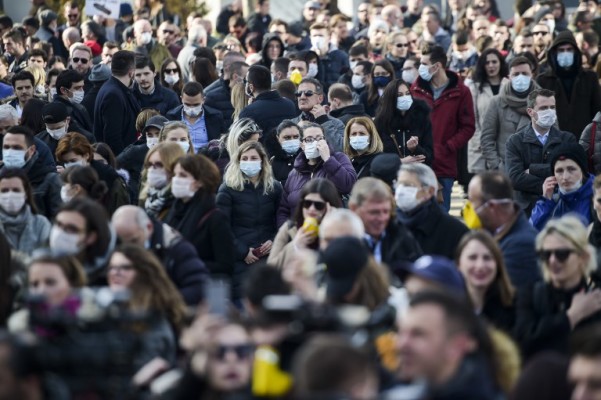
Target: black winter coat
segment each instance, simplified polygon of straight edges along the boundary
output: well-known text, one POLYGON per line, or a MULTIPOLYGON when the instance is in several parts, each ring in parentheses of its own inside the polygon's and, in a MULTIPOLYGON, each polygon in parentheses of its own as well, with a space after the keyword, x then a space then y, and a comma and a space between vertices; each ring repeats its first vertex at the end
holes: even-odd
POLYGON ((70 115, 72 121, 76 122, 78 126, 82 128, 88 132, 92 132, 93 126, 90 116, 84 106, 80 104, 74 104, 57 94, 54 96, 53 101, 55 103, 61 103, 67 107, 68 114, 70 115))
POLYGON ((123 178, 110 166, 95 160, 91 160, 90 165, 97 173, 100 180, 105 182, 108 188, 108 191, 103 200, 103 203, 109 215, 111 215, 115 210, 123 205, 130 204, 130 196, 123 178))
POLYGON ((391 220, 386 229, 384 238, 382 240, 382 263, 387 264, 392 271, 398 271, 406 267, 413 262, 423 254, 421 247, 408 229, 397 221, 391 220))
POLYGON ((157 82, 155 82, 155 89, 153 93, 149 95, 143 94, 140 91, 138 86, 136 85, 133 91, 134 95, 138 101, 142 109, 149 108, 157 109, 161 115, 165 116, 167 112, 179 106, 181 103, 177 95, 173 90, 163 87, 157 82))
POLYGON ((137 142, 127 147, 117 158, 118 168, 125 169, 129 174, 129 180, 127 184, 131 199, 132 204, 137 204, 139 195, 141 180, 141 174, 144 167, 144 161, 149 149, 146 143, 142 140, 138 140, 137 142))
POLYGON ((222 115, 226 130, 228 129, 232 123, 232 117, 234 110, 234 108, 231 102, 231 91, 229 87, 229 80, 224 80, 220 78, 207 87, 205 91, 205 106, 208 106, 220 111, 222 115))
POLYGON ((94 121, 94 110, 95 102, 102 84, 99 82, 95 82, 93 86, 87 91, 86 90, 84 98, 81 104, 86 110, 91 118, 93 125, 94 121))
POLYGON ((353 118, 362 116, 369 117, 369 116, 365 111, 363 104, 355 104, 348 106, 337 109, 330 112, 330 116, 339 119, 346 126, 349 121, 353 118))
POLYGON ((270 157, 270 161, 274 178, 284 186, 288 177, 288 176, 294 167, 294 162, 296 158, 301 151, 300 148, 295 154, 287 154, 282 148, 274 134, 266 135, 265 142, 265 148, 270 157))
POLYGON ((510 306, 507 306, 503 304, 497 290, 491 288, 486 294, 483 308, 480 315, 483 318, 492 325, 497 328, 502 330, 507 334, 511 335, 513 331, 515 323, 516 313, 515 303, 510 306))
MULTIPOLYGON (((46 129, 36 134, 36 138, 40 140, 46 144, 50 150, 54 160, 56 149, 59 141, 55 139, 50 136, 46 129)), ((92 133, 84 130, 80 129, 78 124, 73 121, 71 121, 68 126, 67 132, 72 132, 72 131, 80 133, 86 137, 90 143, 96 143, 95 138, 92 133)))
POLYGON ((255 97, 253 102, 241 110, 238 118, 251 118, 261 127, 264 136, 273 133, 277 127, 283 120, 296 118, 297 114, 294 104, 288 99, 282 97, 276 90, 261 93, 255 97))
POLYGON ((185 239, 189 241, 196 249, 199 256, 204 262, 212 275, 223 275, 232 276, 235 252, 233 243, 234 241, 229 222, 223 212, 216 208, 214 196, 198 190, 192 199, 186 203, 177 198, 164 222, 179 231, 185 239))
POLYGON ((62 183, 54 165, 45 164, 37 151, 23 168, 27 174, 28 178, 33 190, 33 194, 36 206, 38 210, 38 214, 45 215, 50 221, 56 215, 59 209, 62 204, 62 200, 60 194, 62 183))
POLYGON ((330 86, 338 81, 339 77, 349 69, 349 56, 344 52, 337 49, 330 49, 327 54, 319 59, 318 75, 316 77, 324 86, 324 94, 328 91, 330 86))
POLYGON ((374 153, 370 154, 359 155, 351 158, 351 162, 357 174, 357 179, 364 177, 371 177, 371 164, 373 160, 377 155, 382 153, 374 153))

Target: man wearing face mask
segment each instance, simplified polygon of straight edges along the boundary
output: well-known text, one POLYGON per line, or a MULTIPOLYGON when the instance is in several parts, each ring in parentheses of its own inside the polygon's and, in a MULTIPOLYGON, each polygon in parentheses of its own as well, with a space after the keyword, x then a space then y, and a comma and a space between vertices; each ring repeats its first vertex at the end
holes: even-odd
POLYGON ((65 105, 72 120, 76 123, 78 128, 86 131, 81 133, 89 137, 92 131, 93 125, 87 110, 80 104, 84 97, 84 77, 75 70, 66 69, 57 76, 56 83, 56 89, 57 93, 53 99, 53 103, 60 103, 65 105))
POLYGON ((165 115, 168 111, 178 106, 180 102, 176 93, 172 90, 163 87, 156 79, 155 67, 151 60, 147 57, 136 57, 136 67, 135 74, 136 84, 134 88, 134 95, 143 109, 150 108, 157 110, 161 115, 165 115))
POLYGON ((534 204, 543 193, 543 183, 549 175, 550 167, 550 160, 549 156, 561 143, 577 143, 576 136, 569 132, 562 131, 554 126, 557 118, 554 92, 544 89, 536 89, 529 94, 527 100, 527 112, 531 119, 531 124, 521 129, 509 138, 506 145, 506 169, 516 193, 516 201, 529 215, 534 204))
MULTIPOLYGON (((330 33, 330 29, 326 24, 316 23, 310 26, 310 34, 312 45, 312 50, 318 54, 319 58, 319 63, 317 76, 313 76, 320 80, 325 86, 324 90, 328 90, 329 86, 337 82, 341 75, 349 69, 349 58, 347 54, 333 46, 329 43, 330 33)), ((309 72, 311 72, 311 66, 309 66, 309 72)))
POLYGON ((144 19, 139 19, 134 23, 133 27, 135 42, 135 47, 134 49, 136 53, 148 56, 152 61, 154 65, 158 66, 162 65, 163 61, 168 58, 172 57, 167 47, 160 43, 155 39, 153 37, 152 27, 149 21, 144 19))
POLYGON ((509 137, 519 130, 531 124, 531 119, 527 112, 527 95, 540 86, 532 80, 533 68, 528 59, 522 56, 518 56, 513 59, 510 64, 509 74, 510 82, 501 86, 499 94, 493 97, 487 110, 482 124, 481 141, 480 147, 485 160, 487 170, 504 170, 505 146, 509 137))
POLYGON ((46 164, 39 154, 36 147, 33 133, 28 127, 14 126, 9 128, 3 138, 2 151, 3 164, 2 168, 20 168, 25 171, 32 186, 35 203, 40 214, 44 215, 50 219, 56 214, 62 202, 60 195, 62 183, 56 169, 53 165, 46 164))
POLYGON ((59 140, 69 132, 74 131, 82 133, 92 144, 95 140, 94 136, 91 133, 79 128, 79 126, 71 117, 66 106, 62 103, 58 102, 54 102, 45 105, 42 109, 42 117, 44 121, 46 129, 36 135, 36 139, 40 140, 46 144, 50 150, 52 154, 54 154, 59 140))
POLYGON ((601 89, 594 71, 582 69, 582 54, 572 33, 567 30, 559 33, 548 51, 547 62, 549 67, 545 72, 538 76, 537 81, 541 87, 555 92, 557 107, 557 118, 560 129, 573 133, 579 138, 583 130, 601 108, 601 89))
POLYGON ((97 140, 109 144, 115 155, 119 155, 124 148, 135 141, 137 136, 135 125, 136 118, 140 110, 140 105, 130 89, 134 81, 135 67, 135 56, 133 52, 122 50, 114 54, 111 64, 111 78, 102 86, 97 97, 94 110, 94 134, 97 140))
POLYGON ((339 119, 345 126, 351 118, 362 116, 367 116, 363 104, 353 104, 353 94, 347 85, 340 83, 336 83, 331 86, 328 92, 328 101, 330 105, 330 116, 339 119))

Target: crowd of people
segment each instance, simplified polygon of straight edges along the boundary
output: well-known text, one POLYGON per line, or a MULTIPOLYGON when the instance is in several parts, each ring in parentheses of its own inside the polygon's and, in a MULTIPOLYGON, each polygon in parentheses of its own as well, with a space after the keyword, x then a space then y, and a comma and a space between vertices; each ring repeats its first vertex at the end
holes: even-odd
POLYGON ((215 22, 161 0, 122 2, 119 17, 83 16, 84 1, 70 0, 55 10, 43 0, 33 0, 30 15, 18 23, 0 14, 0 325, 0 399, 381 399, 402 400, 601 399, 601 61, 600 56, 601 8, 597 0, 583 0, 572 10, 560 0, 516 1, 514 18, 502 20, 495 0, 444 0, 441 7, 418 0, 363 0, 352 16, 341 13, 335 0, 306 1, 299 21, 271 18, 269 0, 254 0, 249 14, 237 0, 222 8, 215 22), (453 190, 463 191, 461 218, 450 214, 453 190))

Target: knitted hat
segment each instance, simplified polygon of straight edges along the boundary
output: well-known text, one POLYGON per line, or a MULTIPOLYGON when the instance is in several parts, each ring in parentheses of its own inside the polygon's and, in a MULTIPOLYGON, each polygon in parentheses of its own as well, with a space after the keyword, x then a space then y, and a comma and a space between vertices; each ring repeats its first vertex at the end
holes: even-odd
POLYGON ((554 167, 557 161, 560 160, 570 159, 577 163, 581 170, 583 175, 587 175, 588 171, 588 165, 587 156, 583 148, 579 144, 575 143, 571 143, 569 144, 562 144, 555 149, 551 154, 550 161, 551 175, 554 175, 554 167))
POLYGON ((98 82, 107 81, 111 76, 111 72, 110 67, 105 64, 96 64, 92 69, 88 79, 92 82, 98 82))
POLYGON ((341 237, 332 241, 324 251, 321 256, 321 262, 326 265, 327 298, 336 300, 340 300, 350 293, 360 272, 366 267, 368 260, 369 254, 368 250, 363 241, 353 237, 341 237))
POLYGON ((39 20, 41 25, 44 26, 48 26, 52 21, 57 20, 58 16, 56 16, 58 15, 51 10, 47 9, 42 11, 39 14, 39 20))

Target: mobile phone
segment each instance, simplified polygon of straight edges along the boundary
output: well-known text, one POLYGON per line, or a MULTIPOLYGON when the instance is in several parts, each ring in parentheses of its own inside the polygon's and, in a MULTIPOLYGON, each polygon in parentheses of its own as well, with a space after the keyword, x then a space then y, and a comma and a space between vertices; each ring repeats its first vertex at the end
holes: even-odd
POLYGON ((230 297, 231 299, 230 284, 228 281, 221 279, 209 279, 205 287, 205 296, 209 311, 209 313, 225 317, 227 317, 230 306, 230 297))
POLYGON ((260 247, 258 247, 254 249, 253 248, 252 253, 255 257, 260 258, 262 255, 262 250, 261 252, 260 247))

